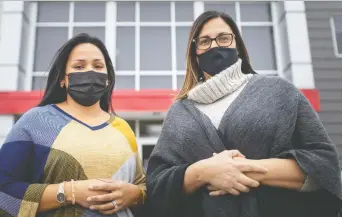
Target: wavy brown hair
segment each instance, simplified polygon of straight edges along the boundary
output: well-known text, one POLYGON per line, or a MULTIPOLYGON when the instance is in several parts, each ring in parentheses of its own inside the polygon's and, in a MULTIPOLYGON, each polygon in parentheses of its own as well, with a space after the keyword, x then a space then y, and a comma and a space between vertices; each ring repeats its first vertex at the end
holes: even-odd
POLYGON ((245 74, 255 74, 250 64, 249 56, 241 35, 237 25, 233 19, 227 14, 216 11, 206 11, 199 16, 194 22, 190 33, 188 41, 188 45, 186 55, 186 74, 184 83, 182 88, 179 93, 176 97, 176 99, 182 99, 186 98, 189 91, 198 83, 199 77, 203 76, 201 71, 198 65, 196 52, 196 48, 195 43, 192 41, 199 36, 200 32, 205 24, 210 20, 217 18, 221 18, 229 25, 232 30, 235 37, 236 42, 236 46, 238 53, 239 58, 242 59, 242 72, 245 74))

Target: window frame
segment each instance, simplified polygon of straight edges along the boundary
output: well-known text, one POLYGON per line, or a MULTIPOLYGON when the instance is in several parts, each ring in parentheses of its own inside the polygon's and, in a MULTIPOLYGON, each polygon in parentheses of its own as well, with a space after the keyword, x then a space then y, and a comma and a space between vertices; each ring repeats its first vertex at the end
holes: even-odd
MULTIPOLYGON (((180 22, 175 20, 175 1, 170 1, 170 8, 171 18, 170 22, 140 22, 140 2, 139 0, 135 2, 135 22, 117 22, 117 2, 113 1, 105 2, 105 9, 106 13, 105 18, 105 22, 73 22, 74 14, 74 2, 69 2, 69 18, 68 22, 54 23, 37 23, 38 9, 38 2, 31 2, 31 14, 30 14, 32 22, 30 28, 29 50, 28 65, 24 90, 32 90, 32 84, 34 76, 41 76, 46 75, 46 72, 41 72, 33 71, 34 55, 36 45, 35 44, 35 40, 37 27, 56 27, 61 26, 68 27, 68 39, 72 37, 74 27, 105 27, 105 44, 108 50, 110 56, 114 63, 116 62, 116 49, 117 27, 135 27, 135 52, 134 56, 135 66, 135 70, 117 70, 116 73, 118 76, 125 75, 131 75, 135 76, 135 90, 140 90, 140 76, 167 75, 172 75, 172 90, 178 90, 177 77, 180 75, 185 75, 185 70, 177 70, 177 64, 176 27, 182 26, 191 27, 192 22, 180 22), (140 27, 146 27, 144 26, 155 27, 162 26, 171 28, 171 70, 161 70, 157 71, 145 70, 139 70, 140 66, 140 27)), ((270 1, 269 3, 271 14, 271 21, 255 22, 251 22, 241 21, 241 2, 235 2, 236 22, 241 32, 242 28, 252 26, 261 27, 265 26, 272 27, 273 31, 273 38, 276 68, 275 70, 256 70, 259 74, 272 75, 281 75, 282 71, 280 65, 281 64, 279 55, 280 51, 279 36, 276 28, 277 24, 275 16, 276 10, 275 2, 270 1)), ((204 6, 206 2, 198 1, 190 1, 193 5, 193 11, 194 19, 205 10, 204 6)), ((223 3, 219 1, 218 3, 223 3)))
POLYGON ((335 20, 334 18, 338 16, 331 16, 329 21, 330 23, 330 27, 331 31, 332 39, 334 54, 337 58, 342 58, 342 53, 339 53, 338 48, 338 43, 336 33, 335 20))

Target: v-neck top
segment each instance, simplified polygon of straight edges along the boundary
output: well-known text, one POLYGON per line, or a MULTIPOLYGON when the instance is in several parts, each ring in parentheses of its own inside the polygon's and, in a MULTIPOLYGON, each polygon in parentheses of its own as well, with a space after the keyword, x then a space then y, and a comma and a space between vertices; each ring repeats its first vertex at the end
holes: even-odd
POLYGON ((107 126, 113 122, 115 118, 115 116, 114 114, 110 114, 110 119, 105 122, 99 125, 93 126, 91 126, 78 119, 74 117, 70 114, 65 111, 55 104, 51 104, 51 106, 66 116, 74 120, 88 128, 92 130, 98 130, 103 128, 107 126))
MULTIPOLYGON (((137 185, 145 192, 145 173, 139 155, 135 135, 126 121, 116 116, 112 116, 108 121, 97 126, 90 126, 70 115, 55 105, 48 105, 40 107, 36 107, 25 113, 13 127, 6 139, 0 151, 0 201, 0 215, 21 216, 52 216, 56 217, 69 216, 104 216, 98 212, 95 212, 77 205, 64 207, 44 213, 37 213, 43 191, 50 184, 56 184, 64 181, 103 178, 120 180, 137 185)), ((133 217, 130 209, 125 209, 111 216, 133 217)))

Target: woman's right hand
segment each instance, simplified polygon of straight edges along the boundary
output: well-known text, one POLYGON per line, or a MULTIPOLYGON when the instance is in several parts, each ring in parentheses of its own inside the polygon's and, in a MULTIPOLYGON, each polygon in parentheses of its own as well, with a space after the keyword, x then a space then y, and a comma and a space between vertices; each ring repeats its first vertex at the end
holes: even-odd
POLYGON ((248 177, 243 173, 247 172, 266 173, 267 169, 263 167, 253 164, 248 161, 234 161, 233 158, 236 157, 245 157, 237 150, 227 150, 220 153, 216 154, 212 157, 207 159, 202 162, 204 168, 203 175, 203 179, 211 186, 234 195, 239 195, 240 192, 248 192, 250 187, 259 187, 259 182, 248 177))
MULTIPOLYGON (((93 196, 108 194, 110 192, 104 191, 91 191, 89 190, 89 186, 103 184, 103 181, 96 179, 92 179, 88 180, 79 180, 74 182, 75 198, 75 203, 85 208, 89 208, 92 205, 96 205, 99 203, 95 202, 88 202, 87 199, 88 197, 93 196)), ((66 187, 68 199, 71 200, 72 191, 71 182, 68 182, 66 187)))

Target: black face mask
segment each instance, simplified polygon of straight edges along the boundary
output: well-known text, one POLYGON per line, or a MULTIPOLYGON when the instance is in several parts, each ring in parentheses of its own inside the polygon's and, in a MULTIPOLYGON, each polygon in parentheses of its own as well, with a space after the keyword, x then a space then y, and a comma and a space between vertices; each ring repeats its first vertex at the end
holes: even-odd
POLYGON ((68 78, 69 82, 68 86, 67 91, 74 101, 81 105, 88 107, 93 105, 100 100, 106 91, 106 82, 108 77, 107 74, 93 71, 89 71, 87 72, 77 72, 68 74, 68 78))
POLYGON ((212 76, 213 76, 219 73, 232 65, 237 62, 238 58, 237 50, 236 48, 216 47, 215 47, 202 54, 198 55, 199 67, 202 71, 207 73, 212 76))

